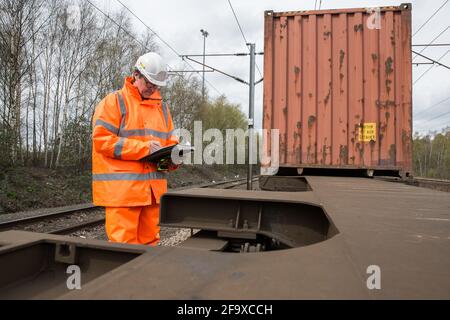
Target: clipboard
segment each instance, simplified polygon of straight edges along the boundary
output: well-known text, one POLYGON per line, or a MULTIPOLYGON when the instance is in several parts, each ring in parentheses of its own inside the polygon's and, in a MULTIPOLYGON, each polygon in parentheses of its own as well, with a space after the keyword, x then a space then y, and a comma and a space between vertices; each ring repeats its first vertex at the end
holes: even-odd
POLYGON ((148 161, 153 163, 157 163, 162 159, 170 157, 172 153, 173 149, 175 149, 179 156, 182 157, 186 154, 191 152, 195 150, 195 148, 191 146, 187 145, 174 144, 174 145, 167 146, 160 149, 148 156, 143 159, 143 160, 148 161))

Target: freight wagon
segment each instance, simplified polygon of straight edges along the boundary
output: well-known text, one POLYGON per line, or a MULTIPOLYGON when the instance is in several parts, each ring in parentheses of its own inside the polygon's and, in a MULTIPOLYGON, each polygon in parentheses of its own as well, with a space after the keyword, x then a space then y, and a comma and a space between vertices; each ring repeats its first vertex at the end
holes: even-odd
MULTIPOLYGON (((291 299, 450 299, 450 233, 449 216, 450 198, 447 193, 404 184, 398 178, 296 176, 268 176, 255 183, 255 190, 244 190, 244 185, 209 186, 171 191, 161 198, 160 223, 161 227, 201 229, 177 247, 149 247, 18 231, 0 232, 0 299, 211 299, 241 300, 291 299), (78 268, 80 289, 68 285, 75 274, 78 268)), ((407 4, 373 11, 362 9, 278 13, 266 12, 264 115, 265 129, 280 129, 281 133, 281 169, 303 169, 307 168, 389 171, 405 175, 411 172, 411 61, 410 56, 411 6, 407 4)), ((440 181, 440 188, 448 184, 440 181)))

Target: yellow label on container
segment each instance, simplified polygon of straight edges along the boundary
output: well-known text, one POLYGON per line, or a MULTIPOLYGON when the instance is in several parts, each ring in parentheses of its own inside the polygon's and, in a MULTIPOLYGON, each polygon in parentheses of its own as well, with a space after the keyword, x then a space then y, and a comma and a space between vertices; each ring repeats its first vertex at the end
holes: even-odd
POLYGON ((370 142, 371 140, 376 141, 376 123, 365 123, 361 126, 359 128, 359 138, 358 138, 360 142, 370 142))

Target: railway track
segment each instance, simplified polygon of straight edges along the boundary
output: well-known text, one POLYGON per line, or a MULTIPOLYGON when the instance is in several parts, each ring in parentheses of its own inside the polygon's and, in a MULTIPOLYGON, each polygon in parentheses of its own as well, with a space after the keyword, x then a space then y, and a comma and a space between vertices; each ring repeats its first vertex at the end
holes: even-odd
MULTIPOLYGON (((22 230, 61 235, 67 235, 97 227, 105 223, 103 207, 98 207, 91 203, 76 205, 55 208, 51 208, 36 210, 35 213, 28 217, 18 218, 0 222, 0 231, 13 230, 22 230)), ((244 184, 247 182, 246 178, 209 183, 193 186, 189 186, 173 189, 177 191, 194 187, 203 188, 217 188, 230 189, 244 184)))
MULTIPOLYGON (((104 224, 104 212, 102 207, 98 207, 90 203, 82 204, 55 208, 51 208, 36 210, 31 216, 13 219, 0 222, 0 231, 13 230, 22 230, 61 235, 67 235, 76 233, 80 231, 92 229, 104 224), (77 219, 77 215, 82 217, 77 219)), ((378 179, 435 189, 443 191, 450 191, 450 180, 443 180, 424 178, 414 178, 406 181, 377 177, 378 179)), ((182 190, 195 187, 200 188, 213 188, 230 189, 235 188, 242 189, 247 182, 246 178, 209 183, 192 186, 187 186, 174 189, 172 190, 182 190)), ((259 177, 255 176, 254 180, 259 177)))
MULTIPOLYGON (((96 299, 133 298, 177 299, 196 296, 201 299, 260 299, 345 298, 350 299, 447 298, 450 286, 448 275, 450 260, 448 256, 448 210, 450 199, 446 193, 410 186, 395 180, 351 177, 306 176, 300 179, 289 177, 274 178, 275 191, 257 190, 251 193, 245 192, 245 179, 203 185, 193 189, 168 193, 163 199, 161 206, 161 241, 170 239, 171 243, 163 243, 157 248, 119 245, 97 240, 90 234, 79 233, 72 238, 29 232, 0 232, 0 264, 4 271, 0 286, 0 297, 15 298, 61 298, 96 299), (374 264, 379 266, 389 283, 374 295, 367 286, 366 269, 374 264), (66 289, 67 265, 80 265, 83 279, 89 276, 89 284, 71 292, 66 289), (292 187, 298 185, 292 181, 304 179, 310 189, 284 191, 288 179, 292 187), (190 229, 201 230, 193 235, 188 234, 190 229), (110 272, 120 266, 121 272, 110 272), (261 278, 268 280, 261 286, 261 278), (196 279, 196 285, 192 287, 192 279, 196 279), (140 286, 129 286, 137 282, 140 286), (174 234, 175 229, 183 231, 174 234), (416 277, 419 269, 421 277, 416 277), (152 290, 156 286, 162 290, 152 290)), ((69 225, 44 232, 50 233, 71 234, 75 230, 69 225)), ((68 216, 88 214, 94 221, 90 210, 68 216)), ((104 233, 103 226, 96 229, 104 233)), ((270 188, 270 182, 262 185, 270 188)))
POLYGON ((407 181, 407 184, 415 186, 428 188, 447 192, 450 192, 450 180, 431 179, 429 178, 422 178, 418 177, 420 178, 414 178, 410 181, 407 181))
POLYGON ((415 177, 404 180, 399 178, 389 177, 375 177, 375 179, 392 182, 400 183, 404 183, 408 185, 416 186, 431 189, 448 192, 450 192, 450 180, 435 179, 429 178, 415 177))
POLYGON ((49 234, 53 234, 66 235, 83 229, 90 228, 98 226, 105 223, 105 218, 98 218, 92 220, 83 222, 73 225, 66 227, 61 228, 48 232, 49 234))
POLYGON ((0 222, 0 231, 13 230, 19 230, 65 235, 80 229, 97 226, 104 222, 104 213, 103 209, 90 203, 64 207, 52 208, 39 210, 38 214, 32 216, 0 222))

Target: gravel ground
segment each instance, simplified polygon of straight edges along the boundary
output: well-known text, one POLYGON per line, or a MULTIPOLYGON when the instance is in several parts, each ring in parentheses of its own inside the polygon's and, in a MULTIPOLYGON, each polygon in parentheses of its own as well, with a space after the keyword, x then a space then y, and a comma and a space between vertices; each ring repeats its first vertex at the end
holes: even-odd
MULTIPOLYGON (((158 245, 161 246, 176 246, 187 239, 191 236, 191 229, 168 228, 162 227, 160 231, 160 235, 161 239, 158 245)), ((94 239, 108 241, 104 225, 96 227, 78 231, 71 234, 69 236, 82 238, 85 239, 94 239)), ((199 230, 193 230, 194 235, 199 230)))
MULTIPOLYGON (((48 213, 49 209, 47 208, 42 208, 34 210, 24 211, 23 211, 5 214, 0 214, 0 223, 2 222, 6 222, 12 220, 20 219, 25 218, 42 215, 42 214, 47 213, 48 213)), ((88 204, 81 204, 79 205, 73 205, 61 207, 55 207, 51 208, 51 210, 61 208, 67 209, 72 208, 77 208, 80 206, 84 206, 88 204)))
POLYGON ((56 219, 54 218, 50 218, 44 221, 32 222, 31 223, 22 225, 22 224, 11 229, 15 230, 20 230, 33 232, 46 233, 54 230, 68 227, 73 225, 77 223, 86 222, 92 220, 98 219, 104 217, 104 208, 96 208, 73 213, 56 219))
MULTIPOLYGON (((159 246, 176 246, 180 244, 182 242, 188 239, 191 235, 191 229, 167 228, 163 228, 162 226, 160 233, 161 240, 160 241, 159 246)), ((199 230, 193 228, 192 233, 192 234, 196 234, 199 230)))
MULTIPOLYGON (((56 219, 49 219, 45 221, 30 223, 26 225, 21 225, 13 229, 15 230, 20 230, 44 233, 57 229, 68 227, 74 224, 104 217, 105 213, 104 208, 95 208, 93 209, 85 210, 56 219)), ((176 246, 200 230, 196 230, 175 228, 170 228, 162 227, 160 233, 161 240, 160 241, 159 246, 176 246)), ((104 225, 101 225, 77 231, 68 235, 69 236, 87 239, 94 239, 108 241, 104 225)), ((41 214, 46 209, 39 210, 0 215, 0 222, 19 218, 23 218, 41 214)), ((246 189, 246 183, 242 183, 233 188, 240 189, 246 189)), ((227 186, 227 184, 223 185, 214 186, 214 188, 223 188, 227 186)), ((257 189, 257 183, 254 182, 254 189, 257 189)))
MULTIPOLYGON (((105 212, 104 208, 94 208, 70 214, 56 219, 50 218, 44 221, 34 222, 17 226, 12 229, 15 230, 20 230, 33 232, 46 233, 58 229, 68 227, 74 224, 105 217, 105 212)), ((158 245, 163 246, 175 246, 184 241, 191 236, 191 230, 191 229, 168 228, 162 227, 160 233, 161 240, 158 245)), ((67 235, 69 236, 87 239, 94 239, 108 241, 104 225, 102 225, 77 231, 67 235)), ((0 221, 7 221, 13 219, 29 217, 37 215, 43 210, 36 210, 38 211, 16 213, 14 214, 0 215, 0 217, 6 216, 6 219, 1 219, 0 221)), ((199 230, 193 230, 192 232, 195 233, 199 230)))
POLYGON ((104 225, 101 225, 87 229, 80 230, 70 234, 68 236, 76 237, 86 239, 92 239, 103 240, 107 241, 108 239, 105 231, 105 227, 104 225))
MULTIPOLYGON (((48 211, 48 208, 43 208, 39 209, 26 211, 14 212, 15 213, 0 214, 0 223, 12 220, 31 217, 34 216, 38 216, 48 211)), ((222 188, 228 184, 221 185, 223 184, 221 184, 217 186, 212 186, 212 188, 222 188)), ((185 188, 198 187, 198 185, 193 185, 195 186, 190 186, 179 188, 181 189, 185 188)), ((234 187, 237 188, 244 188, 247 184, 243 184, 238 187, 234 187)), ((68 207, 66 208, 71 207, 72 206, 66 206, 68 207)), ((66 207, 58 207, 60 208, 64 208, 66 207)), ((174 189, 168 189, 171 190, 176 190, 174 189)), ((221 181, 216 181, 219 182, 221 181)), ((73 205, 76 206, 78 205, 73 205)))

